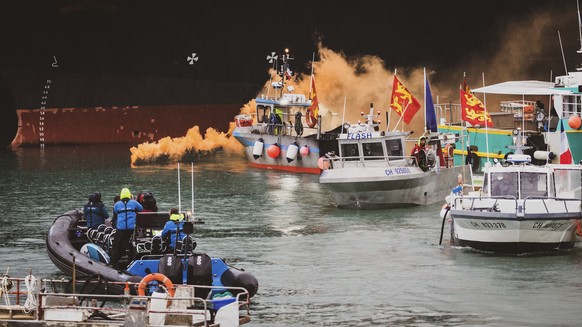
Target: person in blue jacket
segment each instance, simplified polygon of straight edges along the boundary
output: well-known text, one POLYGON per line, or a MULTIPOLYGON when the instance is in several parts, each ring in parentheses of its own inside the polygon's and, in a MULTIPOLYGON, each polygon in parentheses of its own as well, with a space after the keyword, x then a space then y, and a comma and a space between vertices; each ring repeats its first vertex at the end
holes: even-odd
POLYGON ((176 242, 176 235, 178 235, 178 240, 180 241, 187 235, 183 232, 184 226, 184 214, 179 213, 178 209, 174 208, 170 210, 170 220, 166 222, 161 235, 164 240, 169 239, 169 249, 172 250, 174 249, 176 242))
POLYGON ((143 210, 143 206, 133 199, 129 189, 123 188, 120 194, 120 200, 115 203, 113 211, 117 218, 116 227, 115 225, 116 231, 113 243, 110 265, 117 269, 121 269, 123 268, 118 266, 118 262, 128 249, 130 250, 130 261, 133 254, 131 247, 131 238, 136 222, 137 213, 143 210))
POLYGON ((110 218, 107 210, 101 199, 101 193, 97 192, 90 195, 88 201, 84 206, 83 210, 83 214, 87 222, 87 228, 96 228, 100 225, 105 223, 105 219, 110 218))

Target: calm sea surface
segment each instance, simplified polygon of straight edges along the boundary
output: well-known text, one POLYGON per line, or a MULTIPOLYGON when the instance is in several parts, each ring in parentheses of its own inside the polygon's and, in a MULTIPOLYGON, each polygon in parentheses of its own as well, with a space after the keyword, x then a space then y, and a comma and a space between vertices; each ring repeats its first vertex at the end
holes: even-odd
MULTIPOLYGON (((486 254, 448 246, 448 223, 442 245, 438 245, 441 223, 438 213, 441 205, 403 209, 369 211, 339 210, 334 207, 329 192, 318 183, 318 176, 292 174, 248 168, 243 157, 220 157, 210 161, 196 162, 194 168, 195 214, 206 220, 206 225, 195 225, 198 249, 220 257, 256 275, 260 284, 259 293, 253 298, 251 326, 582 326, 582 249, 580 244, 573 250, 556 255, 515 257, 486 254)), ((45 244, 46 234, 54 219, 65 211, 83 206, 89 193, 100 191, 111 209, 114 195, 126 186, 135 194, 146 189, 156 195, 160 211, 179 206, 176 165, 130 168, 128 147, 91 146, 20 150, 0 153, 0 273, 10 269, 10 276, 23 277, 30 269, 38 277, 62 276, 46 255, 45 244)), ((191 180, 190 165, 181 165, 182 209, 191 208, 191 180)))

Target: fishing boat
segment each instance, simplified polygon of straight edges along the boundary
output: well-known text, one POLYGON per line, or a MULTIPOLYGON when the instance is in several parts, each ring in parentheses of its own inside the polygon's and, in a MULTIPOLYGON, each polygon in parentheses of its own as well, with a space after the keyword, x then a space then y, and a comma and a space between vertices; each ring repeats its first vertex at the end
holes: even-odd
POLYGON ((405 143, 411 132, 378 131, 378 124, 374 122, 373 106, 371 106, 369 115, 365 116, 366 122, 352 125, 346 124, 344 131, 339 136, 339 154, 330 153, 321 161, 322 169, 319 182, 329 188, 338 207, 362 209, 416 205, 425 205, 438 202, 440 197, 445 196, 458 184, 459 175, 464 176, 471 172, 463 165, 453 166, 445 159, 442 149, 442 139, 436 134, 429 133, 423 137, 428 141, 426 146, 421 149, 416 156, 407 156, 403 153, 406 149, 405 143))
MULTIPOLYGON (((169 251, 168 242, 160 236, 162 229, 171 216, 168 212, 138 212, 132 238, 133 248, 119 263, 127 266, 128 268, 119 270, 109 265, 109 256, 116 230, 109 226, 102 225, 95 229, 87 228, 86 220, 81 211, 73 210, 57 216, 49 231, 46 240, 46 246, 48 254, 53 263, 65 274, 79 278, 93 278, 98 276, 109 282, 118 282, 109 287, 108 292, 122 294, 124 282, 139 282, 148 275, 160 274, 166 277, 174 284, 194 284, 221 287, 227 291, 233 287, 246 289, 251 297, 258 291, 258 282, 252 274, 231 266, 221 258, 211 257, 204 253, 195 252, 196 243, 191 237, 194 221, 187 216, 183 231, 188 235, 175 246, 175 251, 169 251)), ((196 295, 206 299, 209 293, 204 293, 196 295)), ((232 289, 231 293, 236 294, 237 290, 232 289)))
POLYGON ((292 58, 286 51, 282 56, 275 56, 274 61, 281 60, 280 70, 272 79, 265 92, 255 99, 255 111, 251 114, 243 114, 235 116, 236 126, 232 134, 244 147, 246 156, 251 167, 280 170, 292 172, 319 174, 318 159, 325 153, 332 151, 337 151, 337 138, 341 123, 333 127, 333 121, 323 121, 322 116, 318 114, 319 106, 313 78, 312 87, 313 98, 309 99, 303 94, 294 93, 293 85, 286 86, 286 80, 290 77, 289 62, 292 58))
POLYGON ((0 325, 5 326, 123 326, 158 326, 162 325, 183 326, 210 326, 235 327, 250 322, 250 296, 246 290, 240 289, 236 295, 225 292, 219 288, 200 285, 162 285, 157 287, 144 281, 137 283, 120 283, 128 292, 121 294, 112 294, 95 292, 99 284, 108 282, 98 279, 81 281, 72 279, 58 279, 40 278, 31 273, 23 278, 14 278, 4 273, 0 282, 0 325), (195 295, 197 288, 208 288, 210 293, 221 294, 215 299, 203 299, 195 295), (150 295, 145 294, 131 295, 149 286, 156 290, 150 295))
POLYGON ((500 164, 485 167, 482 189, 464 194, 460 186, 448 196, 446 210, 442 213, 444 230, 445 219, 451 218, 451 245, 464 246, 484 251, 519 254, 552 251, 573 248, 576 238, 576 229, 582 217, 582 179, 582 165, 568 165, 550 164, 539 166, 531 164, 531 156, 519 152, 508 156, 508 160, 504 165, 500 164))

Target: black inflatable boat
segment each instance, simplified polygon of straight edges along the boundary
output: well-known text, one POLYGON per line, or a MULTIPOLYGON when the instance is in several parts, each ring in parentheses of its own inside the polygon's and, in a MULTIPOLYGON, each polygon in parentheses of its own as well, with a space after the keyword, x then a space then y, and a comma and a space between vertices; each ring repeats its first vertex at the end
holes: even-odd
MULTIPOLYGON (((109 266, 109 253, 115 233, 113 228, 102 225, 95 229, 88 229, 82 213, 76 209, 65 213, 56 218, 47 235, 46 244, 48 254, 53 263, 65 274, 81 279, 90 279, 96 276, 109 282, 120 282, 110 285, 107 291, 113 294, 123 294, 124 282, 139 283, 145 276, 155 273, 165 274, 174 284, 187 284, 220 287, 234 294, 238 293, 236 289, 229 289, 229 287, 241 287, 247 290, 251 297, 258 291, 258 282, 254 275, 229 265, 222 259, 209 257, 206 253, 195 253, 195 242, 186 241, 178 247, 179 251, 168 253, 165 241, 158 235, 169 218, 169 212, 141 212, 137 214, 136 225, 133 235, 134 253, 123 258, 128 267, 124 270, 118 270, 109 266), (128 257, 135 257, 130 262, 128 257)), ((205 298, 209 291, 204 294, 197 295, 205 298)))

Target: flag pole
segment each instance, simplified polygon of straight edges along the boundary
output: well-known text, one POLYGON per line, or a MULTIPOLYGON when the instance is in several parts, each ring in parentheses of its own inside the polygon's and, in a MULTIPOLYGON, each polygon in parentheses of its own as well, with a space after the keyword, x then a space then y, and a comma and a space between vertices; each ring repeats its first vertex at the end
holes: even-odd
POLYGON ((393 133, 397 128, 399 123, 401 122, 405 112, 406 112, 407 109, 410 103, 411 102, 408 102, 399 119, 395 126, 394 131, 393 129, 393 133))
MULTIPOLYGON (((488 123, 489 117, 486 100, 486 95, 484 91, 483 93, 485 110, 485 119, 486 147, 486 152, 487 160, 488 164, 490 162, 489 151, 488 132, 488 123)), ((482 72, 482 75, 483 87, 485 87, 485 81, 484 72, 482 72)))
POLYGON ((311 67, 310 82, 309 96, 311 99, 312 93, 313 78, 314 68, 314 62, 315 52, 313 52, 312 57, 311 67))
POLYGON ((426 81, 426 67, 423 67, 423 75, 424 79, 423 83, 424 101, 423 105, 424 107, 424 131, 426 134, 427 130, 427 104, 426 106, 427 102, 426 81))
POLYGON ((341 132, 343 135, 344 131, 345 117, 346 107, 346 103, 347 97, 344 96, 344 105, 343 110, 342 123, 341 132))

